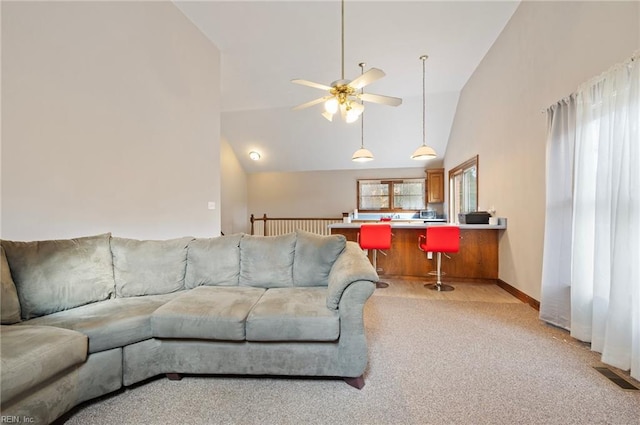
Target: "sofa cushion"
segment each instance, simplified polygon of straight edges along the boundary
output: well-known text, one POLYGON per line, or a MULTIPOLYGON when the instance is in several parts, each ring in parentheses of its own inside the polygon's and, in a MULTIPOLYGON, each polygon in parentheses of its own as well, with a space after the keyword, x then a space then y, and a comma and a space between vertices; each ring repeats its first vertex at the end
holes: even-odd
POLYGON ((325 236, 316 234, 301 230, 296 230, 297 238, 296 242, 293 269, 293 275, 294 285, 303 287, 312 286, 327 286, 329 273, 334 263, 340 254, 344 250, 346 243, 346 238, 342 235, 337 235, 325 236))
POLYGON ((183 293, 182 291, 168 294, 139 297, 117 298, 91 304, 22 322, 19 326, 26 325, 52 326, 74 330, 81 332, 89 337, 89 352, 93 353, 126 346, 152 337, 150 319, 152 314, 155 310, 183 293))
POLYGON ((212 238, 205 238, 192 240, 188 247, 185 283, 185 288, 194 288, 201 285, 214 286, 236 286, 239 284, 240 266, 240 240, 243 234, 237 234, 233 235, 212 238))
POLYGON ((113 266, 109 244, 110 233, 101 235, 64 240, 54 240, 27 242, 2 241, 20 300, 22 318, 27 319, 68 309, 93 302, 105 300, 114 294, 113 266))
POLYGON ((5 253, 4 248, 0 245, 0 281, 1 285, 0 290, 0 304, 1 324, 13 324, 20 321, 20 306, 16 288, 12 278, 10 270, 5 253))
POLYGON ((151 324, 154 338, 167 338, 223 340, 240 341, 245 340, 245 322, 251 309, 265 292, 263 288, 233 287, 217 287, 201 286, 187 292, 156 310, 152 315, 151 324))
POLYGON ((244 235, 240 242, 240 276, 239 285, 267 288, 280 287, 293 287, 293 266, 296 237, 294 232, 286 235, 274 236, 254 236, 244 235))
POLYGON ((326 307, 326 288, 317 288, 278 288, 268 289, 251 311, 247 319, 246 330, 246 341, 336 341, 339 336, 339 313, 326 307))
POLYGON ((184 284, 187 256, 187 248, 189 243, 193 238, 187 237, 169 240, 138 240, 114 237, 111 241, 111 248, 113 255, 113 263, 116 292, 116 297, 125 297, 164 294, 178 291, 184 289, 184 284))
POLYGON ((0 379, 2 383, 1 401, 3 405, 8 401, 26 391, 32 391, 47 380, 72 367, 83 363, 87 356, 87 337, 78 332, 52 327, 28 326, 1 326, 0 331, 0 350, 2 354, 1 358, 0 379))

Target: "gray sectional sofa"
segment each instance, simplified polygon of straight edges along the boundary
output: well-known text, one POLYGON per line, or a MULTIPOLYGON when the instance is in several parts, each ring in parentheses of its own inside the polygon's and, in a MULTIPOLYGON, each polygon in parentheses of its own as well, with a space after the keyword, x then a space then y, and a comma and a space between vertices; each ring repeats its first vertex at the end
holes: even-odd
POLYGON ((322 236, 300 231, 286 235, 271 237, 233 235, 207 239, 184 238, 160 241, 143 241, 114 237, 109 234, 73 239, 29 242, 1 241, 2 305, 0 390, 2 418, 48 424, 82 402, 161 374, 177 380, 184 374, 232 374, 340 377, 359 389, 364 385, 363 374, 368 359, 363 319, 363 306, 374 290, 378 276, 361 249, 341 236, 322 236))

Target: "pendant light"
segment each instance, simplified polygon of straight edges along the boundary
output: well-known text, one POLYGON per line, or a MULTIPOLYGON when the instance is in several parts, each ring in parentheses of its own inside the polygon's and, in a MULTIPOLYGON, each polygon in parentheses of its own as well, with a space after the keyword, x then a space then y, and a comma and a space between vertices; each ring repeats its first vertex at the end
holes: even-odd
MULTIPOLYGON (((357 162, 366 162, 370 161, 374 159, 373 155, 368 149, 364 148, 364 112, 360 113, 361 125, 361 144, 360 148, 354 153, 352 157, 352 161, 357 162)), ((365 63, 358 63, 361 68, 361 76, 364 72, 365 63)), ((364 93, 364 89, 361 87, 361 94, 364 93)))
POLYGON ((425 122, 426 112, 426 98, 425 79, 426 81, 425 72, 425 62, 428 57, 427 55, 422 55, 419 59, 423 62, 422 66, 423 70, 423 109, 422 113, 423 135, 423 142, 421 146, 415 151, 411 157, 411 159, 418 160, 425 160, 435 158, 437 155, 434 149, 426 145, 426 126, 425 122))

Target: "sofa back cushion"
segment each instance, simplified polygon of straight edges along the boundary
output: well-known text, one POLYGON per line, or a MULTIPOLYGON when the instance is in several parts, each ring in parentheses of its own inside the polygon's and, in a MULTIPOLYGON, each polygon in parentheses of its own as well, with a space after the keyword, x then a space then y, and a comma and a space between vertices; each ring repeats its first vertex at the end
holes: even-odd
POLYGON ((193 238, 187 237, 169 240, 139 240, 114 237, 111 241, 111 248, 113 256, 113 267, 117 297, 125 297, 162 294, 175 292, 184 289, 184 284, 187 256, 187 248, 189 243, 193 238))
POLYGON ((0 304, 1 324, 13 324, 18 322, 21 320, 20 313, 20 306, 16 288, 12 278, 10 270, 4 249, 1 245, 0 247, 0 278, 1 282, 0 295, 0 304))
POLYGON ((240 242, 242 234, 233 235, 210 238, 195 239, 190 242, 188 247, 186 273, 185 280, 185 288, 190 289, 199 286, 238 286, 240 273, 240 242))
POLYGON ((244 235, 240 241, 240 285, 266 288, 293 287, 293 267, 296 233, 290 233, 285 235, 275 236, 254 236, 244 235))
POLYGON ((55 240, 24 242, 2 241, 21 305, 22 319, 28 319, 107 299, 114 294, 113 266, 109 245, 110 233, 94 236, 63 240, 55 240))
POLYGON ((335 261, 345 248, 346 242, 345 236, 339 235, 324 236, 301 230, 296 231, 297 236, 294 259, 293 270, 293 275, 294 285, 302 287, 315 286, 327 286, 329 273, 335 261))

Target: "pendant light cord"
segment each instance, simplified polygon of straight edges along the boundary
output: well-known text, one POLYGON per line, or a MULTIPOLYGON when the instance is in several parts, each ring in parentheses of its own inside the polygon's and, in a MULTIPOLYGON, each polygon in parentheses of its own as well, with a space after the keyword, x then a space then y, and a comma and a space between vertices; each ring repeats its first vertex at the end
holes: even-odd
POLYGON ((361 148, 364 148, 364 112, 363 112, 360 117, 361 123, 361 148))
MULTIPOLYGON (((360 117, 361 123, 361 149, 364 149, 364 113, 363 111, 360 117)), ((361 76, 362 74, 363 76, 365 63, 358 63, 361 68, 361 76)), ((364 88, 362 86, 361 90, 361 94, 365 93, 364 92, 364 88)))
POLYGON ((426 81, 425 63, 428 56, 424 55, 419 58, 422 60, 423 74, 422 89, 423 87, 423 112, 422 116, 423 132, 423 146, 426 146, 426 125, 425 121, 426 111, 426 84, 425 79, 426 81))
POLYGON ((364 147, 364 125, 363 121, 364 115, 363 113, 360 118, 361 120, 361 149, 365 148, 364 147))

